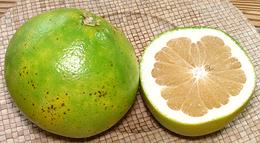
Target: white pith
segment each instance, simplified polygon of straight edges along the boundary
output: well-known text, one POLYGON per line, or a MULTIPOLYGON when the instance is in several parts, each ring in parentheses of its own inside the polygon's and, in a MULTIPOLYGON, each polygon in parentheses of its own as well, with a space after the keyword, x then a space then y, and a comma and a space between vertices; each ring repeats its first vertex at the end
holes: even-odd
POLYGON ((196 67, 192 69, 192 71, 193 77, 197 79, 197 80, 202 79, 207 75, 207 72, 206 72, 204 67, 196 67))
MULTIPOLYGON (((142 86, 147 98, 151 103, 154 108, 166 117, 176 121, 181 122, 187 124, 197 124, 206 122, 217 119, 230 114, 234 112, 247 102, 255 86, 255 76, 254 69, 250 61, 241 48, 228 36, 224 33, 220 31, 213 29, 208 28, 198 29, 193 29, 190 28, 186 29, 181 29, 176 31, 170 32, 165 33, 158 38, 153 41, 146 50, 141 63, 141 80, 142 86), (161 90, 164 86, 159 86, 155 81, 151 74, 152 69, 154 68, 155 58, 155 54, 163 48, 170 39, 181 37, 186 37, 190 38, 194 42, 199 41, 202 37, 207 35, 216 36, 222 39, 226 45, 228 45, 231 49, 232 56, 237 58, 240 61, 242 70, 245 72, 246 78, 246 82, 244 86, 239 95, 229 97, 229 101, 226 105, 222 105, 220 108, 216 108, 209 110, 207 114, 199 117, 193 117, 183 113, 182 111, 175 111, 168 107, 167 102, 161 95, 161 90)), ((201 67, 195 71, 198 78, 204 76, 206 74, 201 67)))

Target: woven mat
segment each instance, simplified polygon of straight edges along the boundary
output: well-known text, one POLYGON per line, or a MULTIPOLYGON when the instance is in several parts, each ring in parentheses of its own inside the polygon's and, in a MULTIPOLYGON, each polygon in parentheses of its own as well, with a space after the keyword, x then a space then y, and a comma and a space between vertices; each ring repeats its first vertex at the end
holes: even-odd
POLYGON ((8 93, 3 76, 3 61, 6 48, 10 39, 17 28, 31 17, 48 10, 60 7, 76 7, 89 10, 103 17, 125 32, 128 38, 135 47, 136 56, 140 59, 144 50, 154 36, 164 31, 177 27, 200 25, 214 27, 225 31, 239 41, 249 54, 255 66, 258 78, 260 74, 260 38, 255 30, 235 7, 225 0, 177 0, 173 1, 163 0, 158 1, 152 0, 148 1, 138 0, 115 0, 111 1, 107 0, 91 1, 87 2, 83 0, 29 0, 20 2, 19 1, 17 6, 9 10, 0 20, 0 79, 0 142, 83 142, 87 141, 96 142, 192 142, 190 141, 200 142, 260 142, 260 78, 257 79, 257 85, 255 93, 250 103, 244 111, 233 121, 220 131, 209 135, 197 138, 191 138, 180 136, 169 131, 162 127, 151 115, 145 106, 138 91, 137 95, 137 99, 134 105, 125 117, 116 126, 102 134, 88 139, 70 139, 55 135, 42 130, 33 124, 24 117, 13 102, 8 93))

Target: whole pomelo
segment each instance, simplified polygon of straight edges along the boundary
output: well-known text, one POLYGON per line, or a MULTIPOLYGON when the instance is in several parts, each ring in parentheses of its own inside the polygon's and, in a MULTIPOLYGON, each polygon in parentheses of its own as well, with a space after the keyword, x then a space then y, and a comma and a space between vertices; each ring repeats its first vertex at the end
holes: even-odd
POLYGON ((133 104, 139 81, 139 75, 137 62, 133 48, 122 32, 118 30, 105 20, 93 14, 77 9, 62 8, 44 13, 31 19, 19 28, 11 40, 8 47, 5 59, 5 77, 8 89, 13 99, 21 111, 34 123, 43 129, 59 135, 76 138, 89 137, 97 134, 108 129, 120 120, 133 104))

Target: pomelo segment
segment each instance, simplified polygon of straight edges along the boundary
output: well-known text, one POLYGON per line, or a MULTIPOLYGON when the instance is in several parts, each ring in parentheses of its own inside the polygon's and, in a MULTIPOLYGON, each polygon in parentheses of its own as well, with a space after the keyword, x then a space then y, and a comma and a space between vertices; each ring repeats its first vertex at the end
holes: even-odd
POLYGON ((168 129, 179 134, 187 136, 198 136, 207 134, 218 130, 224 126, 236 116, 243 108, 249 100, 255 87, 256 78, 254 68, 250 60, 246 54, 235 40, 225 33, 219 30, 205 27, 189 27, 174 30, 164 33, 159 36, 150 44, 146 50, 141 63, 141 82, 144 93, 144 98, 149 108, 157 120, 168 129))

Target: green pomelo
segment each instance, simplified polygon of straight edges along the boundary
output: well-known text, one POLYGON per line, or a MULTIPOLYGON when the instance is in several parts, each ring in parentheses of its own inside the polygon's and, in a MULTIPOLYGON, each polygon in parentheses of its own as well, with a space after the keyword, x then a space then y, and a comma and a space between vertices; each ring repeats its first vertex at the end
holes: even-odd
POLYGON ((230 122, 245 108, 253 94, 256 83, 256 77, 254 67, 251 61, 248 57, 246 53, 241 47, 238 42, 227 34, 219 30, 206 27, 185 27, 165 32, 155 38, 145 50, 140 67, 140 79, 143 92, 143 97, 147 106, 153 115, 158 121, 162 125, 171 131, 184 136, 200 136, 212 133, 221 129, 230 122), (195 71, 199 68, 199 72, 195 71), (235 87, 239 84, 239 88, 235 87))
POLYGON ((77 9, 62 8, 44 13, 31 19, 19 28, 11 40, 8 47, 5 59, 5 77, 8 89, 13 99, 21 111, 34 123, 43 129, 59 135, 76 138, 89 137, 97 134, 108 129, 120 120, 126 113, 134 102, 139 80, 138 65, 133 48, 122 32, 118 30, 105 20, 93 14, 77 9))

